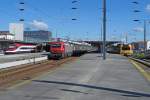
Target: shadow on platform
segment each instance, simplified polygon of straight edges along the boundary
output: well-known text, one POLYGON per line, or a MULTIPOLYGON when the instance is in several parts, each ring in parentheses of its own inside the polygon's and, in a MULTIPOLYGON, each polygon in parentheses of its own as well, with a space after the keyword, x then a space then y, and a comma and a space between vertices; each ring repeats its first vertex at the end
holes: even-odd
POLYGON ((89 88, 97 90, 103 90, 112 92, 121 93, 122 93, 122 96, 133 97, 150 97, 150 94, 148 93, 144 93, 132 91, 123 90, 119 89, 116 89, 104 87, 95 86, 91 85, 81 84, 66 82, 52 81, 38 80, 32 80, 35 82, 45 83, 50 84, 58 84, 63 85, 76 86, 80 87, 89 88))

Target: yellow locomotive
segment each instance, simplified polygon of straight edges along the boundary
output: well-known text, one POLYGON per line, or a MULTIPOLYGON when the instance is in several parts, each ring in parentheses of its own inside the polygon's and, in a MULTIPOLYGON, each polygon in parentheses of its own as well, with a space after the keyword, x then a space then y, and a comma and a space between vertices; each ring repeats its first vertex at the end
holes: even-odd
POLYGON ((128 44, 121 44, 120 49, 120 54, 126 56, 131 56, 133 54, 133 50, 132 45, 128 44))

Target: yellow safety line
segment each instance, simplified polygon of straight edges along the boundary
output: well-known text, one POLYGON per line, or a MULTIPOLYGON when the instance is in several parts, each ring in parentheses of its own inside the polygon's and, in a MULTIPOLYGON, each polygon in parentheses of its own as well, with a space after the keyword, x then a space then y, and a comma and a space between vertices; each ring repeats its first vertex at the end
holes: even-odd
POLYGON ((134 61, 132 60, 130 60, 132 64, 137 68, 135 69, 138 69, 141 74, 150 82, 150 75, 140 66, 134 61))

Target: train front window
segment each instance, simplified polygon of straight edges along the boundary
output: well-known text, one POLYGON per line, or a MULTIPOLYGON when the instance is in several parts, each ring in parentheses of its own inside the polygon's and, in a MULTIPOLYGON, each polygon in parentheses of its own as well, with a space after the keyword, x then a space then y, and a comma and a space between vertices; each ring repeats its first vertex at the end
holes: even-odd
POLYGON ((16 46, 14 45, 10 45, 9 48, 10 49, 16 48, 16 46))
POLYGON ((54 48, 61 48, 61 44, 51 44, 51 47, 54 48))
POLYGON ((122 50, 130 50, 130 47, 128 46, 124 46, 123 45, 122 50))

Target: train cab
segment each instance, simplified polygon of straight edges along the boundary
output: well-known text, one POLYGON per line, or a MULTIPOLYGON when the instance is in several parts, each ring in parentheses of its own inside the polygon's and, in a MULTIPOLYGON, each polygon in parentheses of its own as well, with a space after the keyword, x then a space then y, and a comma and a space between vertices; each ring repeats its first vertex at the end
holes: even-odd
POLYGON ((5 54, 13 54, 26 53, 30 53, 34 51, 35 51, 36 47, 36 45, 30 44, 18 43, 14 43, 10 45, 9 48, 4 51, 5 54))
POLYGON ((63 42, 49 42, 48 45, 49 45, 48 48, 48 52, 50 52, 50 56, 49 54, 48 59, 55 58, 63 58, 68 56, 72 56, 73 48, 71 44, 63 42))
POLYGON ((120 51, 120 55, 121 54, 125 56, 129 56, 133 54, 133 50, 132 45, 128 44, 123 44, 119 47, 121 47, 120 51))

